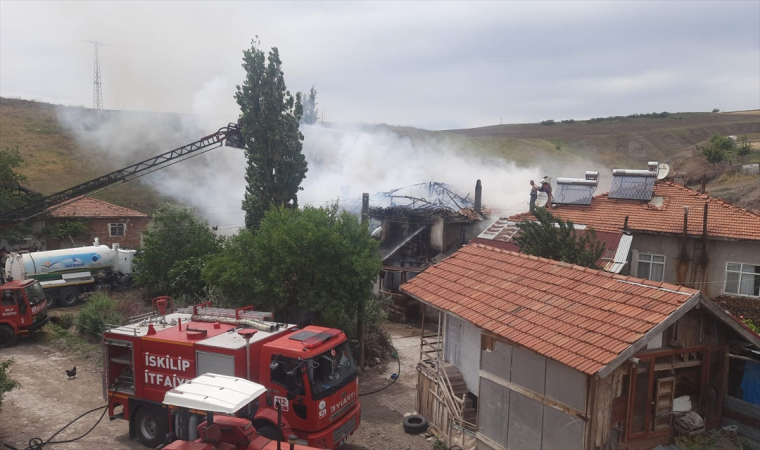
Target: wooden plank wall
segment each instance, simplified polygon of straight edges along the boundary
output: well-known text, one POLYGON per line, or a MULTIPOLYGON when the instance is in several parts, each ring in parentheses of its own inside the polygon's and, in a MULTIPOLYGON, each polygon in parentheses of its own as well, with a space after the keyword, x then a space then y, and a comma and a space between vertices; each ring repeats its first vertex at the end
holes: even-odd
POLYGON ((622 394, 622 377, 630 368, 630 364, 624 364, 612 373, 603 379, 592 379, 590 390, 591 394, 588 397, 590 404, 588 408, 590 421, 586 443, 587 449, 616 448, 615 443, 609 443, 612 428, 618 424, 612 423, 612 418, 613 400, 622 394))
POLYGON ((760 406, 752 404, 734 397, 724 395, 722 404, 723 408, 723 419, 722 426, 732 425, 736 425, 738 429, 739 434, 746 436, 756 441, 760 441, 760 406))

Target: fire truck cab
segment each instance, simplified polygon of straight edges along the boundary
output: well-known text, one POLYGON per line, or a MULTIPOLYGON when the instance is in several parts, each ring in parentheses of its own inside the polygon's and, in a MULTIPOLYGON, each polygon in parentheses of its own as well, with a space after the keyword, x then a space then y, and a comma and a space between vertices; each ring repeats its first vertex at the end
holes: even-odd
POLYGON ((37 280, 21 280, 19 281, 10 281, 0 286, 0 348, 10 347, 15 344, 18 336, 25 336, 34 331, 41 329, 49 321, 44 291, 37 280))
MULTIPOLYGON (((271 322, 271 313, 254 312, 252 307, 233 309, 214 308, 208 303, 181 310, 145 317, 127 325, 111 328, 104 333, 104 392, 112 419, 123 418, 130 422, 130 436, 139 438, 146 446, 157 447, 176 426, 170 411, 163 402, 166 392, 200 375, 211 373, 241 378, 261 384, 267 389, 255 402, 241 411, 261 436, 282 440, 291 435, 297 436, 297 444, 320 448, 337 448, 359 427, 361 414, 357 396, 358 384, 356 368, 345 334, 341 330, 312 326, 303 328, 271 322), (281 420, 278 425, 277 403, 281 408, 281 420)), ((201 411, 187 418, 192 423, 198 424, 207 419, 201 411)))
POLYGON ((267 391, 263 385, 240 378, 214 374, 204 374, 167 392, 163 403, 172 410, 172 416, 176 418, 175 436, 178 440, 159 446, 156 450, 275 450, 279 448, 293 450, 319 450, 314 447, 309 447, 295 444, 296 436, 290 436, 288 440, 290 445, 284 445, 258 434, 249 420, 234 415, 241 409, 250 404, 267 391), (189 421, 191 415, 190 411, 205 412, 207 419, 196 426, 189 421))

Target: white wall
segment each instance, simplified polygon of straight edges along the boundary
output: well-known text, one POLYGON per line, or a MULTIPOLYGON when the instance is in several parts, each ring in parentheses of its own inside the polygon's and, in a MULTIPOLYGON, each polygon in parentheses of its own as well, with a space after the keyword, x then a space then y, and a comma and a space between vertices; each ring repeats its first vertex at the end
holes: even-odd
POLYGON ((479 391, 479 375, 481 347, 480 329, 474 326, 467 321, 447 313, 446 316, 446 325, 444 328, 445 359, 455 365, 461 373, 469 391, 476 395, 479 391), (452 326, 456 326, 459 330, 456 342, 452 342, 451 334, 450 330, 452 326))

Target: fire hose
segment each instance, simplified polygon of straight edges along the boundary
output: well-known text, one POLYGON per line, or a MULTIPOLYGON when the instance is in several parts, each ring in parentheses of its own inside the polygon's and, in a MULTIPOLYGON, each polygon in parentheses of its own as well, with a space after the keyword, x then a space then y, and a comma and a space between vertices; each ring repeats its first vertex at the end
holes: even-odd
POLYGON ((217 322, 232 325, 244 325, 262 331, 273 332, 279 329, 279 324, 272 324, 254 320, 246 319, 236 319, 223 317, 200 315, 193 315, 191 319, 192 321, 201 322, 217 322))
MULTIPOLYGON (((81 414, 57 431, 45 441, 38 437, 30 439, 27 447, 20 449, 4 442, 3 445, 7 448, 13 450, 42 450, 43 446, 50 445, 68 443, 76 441, 81 439, 88 435, 102 420, 108 410, 108 405, 94 408, 81 414), (76 438, 59 441, 52 441, 53 438, 83 417, 102 408, 103 412, 97 421, 87 432, 76 438)), ((109 404, 112 397, 121 384, 121 379, 114 389, 109 400, 109 404)))
POLYGON ((388 388, 396 382, 400 377, 400 372, 401 367, 400 360, 400 356, 398 352, 394 346, 391 343, 390 346, 393 350, 396 355, 397 363, 398 363, 398 367, 395 378, 392 378, 392 381, 386 385, 380 388, 370 392, 364 393, 360 393, 359 396, 364 396, 374 394, 388 388))

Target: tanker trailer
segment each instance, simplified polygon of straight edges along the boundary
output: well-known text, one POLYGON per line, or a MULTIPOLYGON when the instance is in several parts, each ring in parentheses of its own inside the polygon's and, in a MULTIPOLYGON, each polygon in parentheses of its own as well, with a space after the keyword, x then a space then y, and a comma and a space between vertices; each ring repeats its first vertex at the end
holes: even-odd
POLYGON ((5 271, 8 280, 37 279, 43 288, 48 306, 72 306, 77 303, 81 294, 92 290, 98 285, 108 285, 113 288, 128 285, 131 280, 132 262, 135 250, 121 250, 117 244, 113 244, 113 248, 103 245, 97 245, 97 240, 93 246, 28 253, 12 252, 6 262, 5 271))

